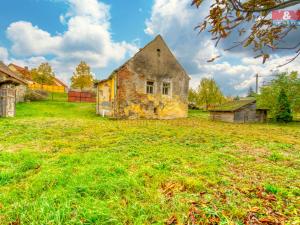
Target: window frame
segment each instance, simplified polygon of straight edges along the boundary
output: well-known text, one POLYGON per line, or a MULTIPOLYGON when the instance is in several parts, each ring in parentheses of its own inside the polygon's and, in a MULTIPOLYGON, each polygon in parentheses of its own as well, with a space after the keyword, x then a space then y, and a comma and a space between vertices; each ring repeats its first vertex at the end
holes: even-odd
POLYGON ((170 81, 163 81, 162 84, 162 95, 165 96, 172 96, 172 82, 170 81), (169 85, 168 90, 168 94, 165 94, 164 91, 165 89, 164 84, 168 84, 169 85))
MULTIPOLYGON (((146 91, 145 89, 146 94, 148 94, 153 95, 155 92, 155 81, 151 80, 147 80, 146 83, 145 87, 146 91), (152 93, 148 93, 148 82, 149 82, 153 83, 152 88, 152 93)), ((149 86, 150 88, 150 85, 149 86)))

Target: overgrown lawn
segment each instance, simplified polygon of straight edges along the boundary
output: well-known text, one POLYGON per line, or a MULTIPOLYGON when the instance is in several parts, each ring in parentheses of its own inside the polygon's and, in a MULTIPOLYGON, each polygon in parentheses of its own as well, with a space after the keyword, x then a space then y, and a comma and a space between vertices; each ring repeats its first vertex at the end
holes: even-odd
POLYGON ((54 101, 21 104, 17 105, 17 118, 0 120, 0 224, 151 224, 242 224, 246 223, 285 224, 299 224, 300 178, 300 123, 280 124, 232 124, 209 121, 207 114, 192 110, 188 119, 165 121, 148 120, 134 121, 117 121, 95 116, 95 105, 85 103, 79 104, 54 101))

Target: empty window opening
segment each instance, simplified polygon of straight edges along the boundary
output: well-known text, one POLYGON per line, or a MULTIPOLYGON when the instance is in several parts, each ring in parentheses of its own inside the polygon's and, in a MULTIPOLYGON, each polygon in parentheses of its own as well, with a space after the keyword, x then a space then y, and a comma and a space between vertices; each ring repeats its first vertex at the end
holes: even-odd
POLYGON ((171 84, 167 82, 165 82, 163 83, 163 87, 162 91, 163 95, 170 95, 171 89, 170 91, 171 87, 171 84))
POLYGON ((146 90, 147 94, 153 94, 154 92, 154 82, 150 81, 147 81, 146 90))
POLYGON ((160 56, 161 50, 159 49, 157 49, 157 55, 160 56))
POLYGON ((154 114, 157 114, 157 108, 155 106, 154 110, 154 114))

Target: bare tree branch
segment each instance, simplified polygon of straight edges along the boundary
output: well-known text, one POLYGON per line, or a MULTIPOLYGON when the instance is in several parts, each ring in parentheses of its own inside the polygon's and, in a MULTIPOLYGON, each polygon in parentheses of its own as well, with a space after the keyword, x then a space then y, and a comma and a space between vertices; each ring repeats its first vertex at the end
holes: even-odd
POLYGON ((238 11, 245 12, 252 12, 250 13, 259 12, 266 12, 277 9, 281 9, 293 6, 299 4, 300 4, 300 0, 292 0, 286 1, 274 6, 270 7, 260 8, 248 9, 243 6, 239 1, 233 0, 229 0, 231 3, 234 9, 238 11))
MULTIPOLYGON (((295 5, 300 4, 300 0, 216 0, 211 3, 209 14, 204 18, 204 22, 195 28, 201 31, 207 30, 213 36, 212 40, 216 41, 215 46, 218 46, 220 41, 227 38, 234 30, 238 30, 241 38, 238 42, 233 42, 234 45, 224 50, 228 51, 240 46, 247 48, 251 46, 254 52, 260 52, 257 58, 262 57, 263 63, 270 58, 267 48, 292 50, 298 48, 300 43, 294 46, 290 46, 284 47, 284 40, 292 30, 298 28, 294 25, 287 25, 283 24, 279 25, 275 25, 269 15, 271 10, 285 8, 295 5), (242 24, 251 26, 248 33, 244 27, 241 28, 242 24)), ((198 8, 205 0, 193 0, 191 5, 196 5, 198 8)), ((296 52, 297 56, 292 59, 292 62, 298 56, 298 52, 296 52)))
MULTIPOLYGON (((300 46, 300 42, 293 47, 277 47, 274 49, 281 50, 290 50, 298 48, 300 46)), ((273 48, 273 47, 268 45, 268 47, 273 48)))
POLYGON ((287 62, 281 65, 277 66, 278 68, 281 67, 282 67, 294 61, 295 59, 296 61, 296 59, 300 54, 300 48, 298 51, 297 49, 297 54, 287 62))

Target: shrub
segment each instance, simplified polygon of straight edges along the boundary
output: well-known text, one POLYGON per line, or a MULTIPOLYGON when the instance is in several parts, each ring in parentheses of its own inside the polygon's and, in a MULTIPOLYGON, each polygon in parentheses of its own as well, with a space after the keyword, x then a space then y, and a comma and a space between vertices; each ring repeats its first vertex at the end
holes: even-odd
POLYGON ((41 90, 35 90, 35 92, 47 98, 49 95, 47 91, 41 90))
POLYGON ((282 89, 278 97, 277 102, 277 108, 275 117, 277 122, 287 122, 285 123, 292 121, 293 118, 291 110, 291 106, 287 96, 284 90, 282 89))
POLYGON ((197 110, 201 109, 194 103, 189 103, 188 105, 189 109, 193 109, 197 110))
POLYGON ((48 93, 44 91, 39 91, 27 90, 26 94, 25 95, 25 100, 28 101, 42 101, 47 99, 48 97, 48 93))

